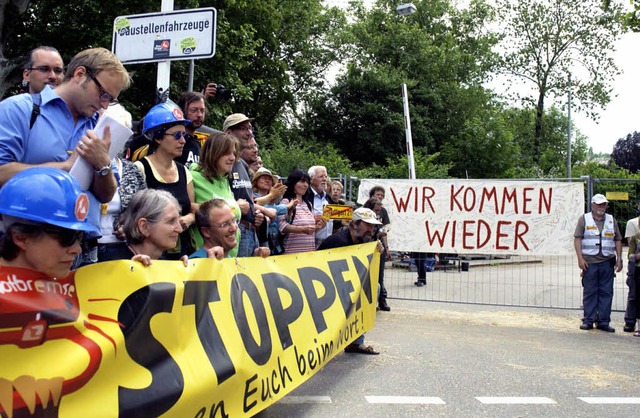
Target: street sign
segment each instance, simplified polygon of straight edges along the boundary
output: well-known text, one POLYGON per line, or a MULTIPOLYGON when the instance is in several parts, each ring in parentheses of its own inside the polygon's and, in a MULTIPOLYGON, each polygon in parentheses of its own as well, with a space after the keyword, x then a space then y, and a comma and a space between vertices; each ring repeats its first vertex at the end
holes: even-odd
POLYGON ((123 64, 143 63, 173 60, 192 60, 212 57, 215 53, 216 25, 217 12, 215 8, 201 8, 124 16, 117 17, 114 21, 113 30, 112 52, 118 57, 123 64))

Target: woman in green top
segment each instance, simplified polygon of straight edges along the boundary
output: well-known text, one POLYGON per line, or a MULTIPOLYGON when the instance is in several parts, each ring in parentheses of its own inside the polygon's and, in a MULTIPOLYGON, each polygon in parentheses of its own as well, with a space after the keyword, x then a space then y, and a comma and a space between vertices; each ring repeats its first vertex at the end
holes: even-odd
MULTIPOLYGON (((235 162, 239 157, 238 143, 235 138, 222 132, 216 132, 207 138, 201 150, 199 164, 191 164, 190 169, 192 174, 195 193, 195 203, 201 203, 214 198, 225 199, 236 215, 236 221, 240 220, 241 213, 240 208, 230 188, 228 177, 235 162)), ((203 240, 199 232, 192 228, 196 250, 202 246, 203 240)), ((237 246, 229 252, 230 257, 235 257, 238 250, 237 246)), ((240 242, 240 231, 237 230, 237 242, 240 242)))

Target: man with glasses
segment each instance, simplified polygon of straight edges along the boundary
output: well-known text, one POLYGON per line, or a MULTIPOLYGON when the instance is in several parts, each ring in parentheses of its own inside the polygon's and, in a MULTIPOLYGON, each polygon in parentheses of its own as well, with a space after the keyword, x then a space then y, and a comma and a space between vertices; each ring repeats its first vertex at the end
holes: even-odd
POLYGON ((264 215, 261 211, 261 207, 254 205, 249 163, 245 159, 257 155, 258 149, 254 136, 250 118, 240 113, 228 115, 223 124, 223 131, 228 134, 238 139, 241 158, 234 163, 231 173, 230 186, 236 200, 241 209, 242 215, 239 224, 241 236, 238 252, 238 257, 244 257, 251 256, 259 245, 257 230, 262 224, 264 220, 264 215))
POLYGON ((63 81, 64 67, 62 58, 57 49, 49 46, 41 46, 34 49, 30 52, 29 60, 25 66, 23 72, 22 88, 32 94, 40 93, 47 84, 53 87, 57 86, 63 81))
MULTIPOLYGON (((215 198, 201 204, 196 214, 196 224, 204 240, 203 246, 193 253, 189 258, 229 258, 229 251, 237 246, 236 232, 238 228, 238 222, 235 214, 231 208, 224 199, 215 198)), ((270 255, 270 251, 268 247, 258 247, 252 255, 257 256, 266 257, 270 255)))
POLYGON ((89 215, 89 222, 99 226, 99 203, 107 203, 113 198, 117 186, 108 152, 110 144, 110 133, 106 129, 104 138, 99 138, 93 130, 97 122, 99 109, 105 109, 111 104, 118 103, 117 96, 131 84, 129 74, 115 55, 104 48, 91 48, 78 53, 68 65, 63 81, 55 90, 46 85, 39 95, 20 94, 6 99, 0 103, 0 186, 18 173, 33 166, 49 166, 69 171, 79 155, 93 167, 94 173, 88 196, 93 200, 92 211, 89 215), (39 101, 39 112, 33 121, 34 101, 39 101))

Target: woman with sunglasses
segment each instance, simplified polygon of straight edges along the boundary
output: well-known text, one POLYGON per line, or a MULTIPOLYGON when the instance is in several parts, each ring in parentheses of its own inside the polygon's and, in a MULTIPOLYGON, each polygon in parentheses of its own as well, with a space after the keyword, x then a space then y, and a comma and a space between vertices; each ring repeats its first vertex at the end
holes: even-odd
POLYGON ((175 197, 179 203, 181 208, 179 222, 183 230, 175 247, 166 252, 166 259, 178 259, 182 256, 191 254, 193 250, 189 234, 188 228, 196 222, 194 213, 197 207, 191 205, 195 202, 195 197, 192 174, 181 164, 173 160, 181 156, 186 141, 185 137, 186 133, 185 126, 191 122, 184 118, 182 111, 175 103, 168 101, 156 105, 147 113, 143 121, 143 133, 151 142, 149 155, 133 164, 144 174, 148 188, 167 191, 175 197))
POLYGON ((55 280, 62 285, 68 282, 73 282, 73 276, 69 274, 74 260, 81 251, 80 243, 85 232, 98 232, 96 227, 87 222, 89 200, 74 178, 63 170, 47 167, 37 167, 25 170, 12 177, 0 190, 0 212, 2 219, 1 226, 4 234, 0 239, 0 281, 5 281, 14 276, 21 280, 55 280))

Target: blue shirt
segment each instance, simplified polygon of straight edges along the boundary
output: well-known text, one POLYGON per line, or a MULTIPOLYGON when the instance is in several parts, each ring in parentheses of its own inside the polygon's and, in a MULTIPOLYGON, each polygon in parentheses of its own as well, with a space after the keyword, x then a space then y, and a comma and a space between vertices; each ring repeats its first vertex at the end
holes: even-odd
POLYGON ((0 165, 12 162, 17 162, 29 164, 40 164, 50 162, 62 162, 68 159, 82 135, 89 129, 93 129, 97 122, 97 114, 90 118, 80 116, 76 124, 64 100, 58 96, 50 86, 46 86, 41 95, 40 114, 36 119, 32 129, 29 128, 33 106, 31 94, 22 94, 7 98, 0 103, 0 165))
MULTIPOLYGON (((41 93, 40 112, 30 130, 30 122, 33 109, 33 100, 31 94, 22 94, 10 97, 0 102, 0 165, 12 162, 17 162, 34 165, 50 162, 62 162, 67 160, 81 137, 87 130, 95 127, 98 117, 97 113, 91 118, 80 116, 76 124, 65 102, 48 84, 41 93)), ((88 222, 100 228, 100 204, 90 191, 88 195, 90 201, 88 218, 88 222)), ((85 234, 85 238, 93 238, 95 234, 85 234)))
MULTIPOLYGON (((189 259, 198 258, 208 258, 207 250, 203 247, 201 247, 189 256, 189 259)), ((223 258, 231 258, 230 254, 223 258)))

